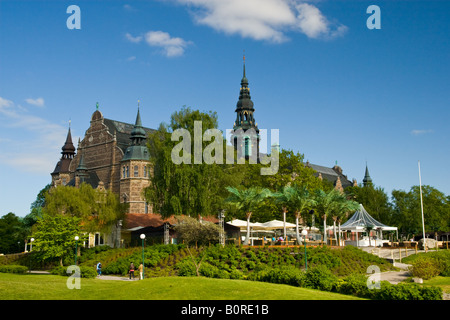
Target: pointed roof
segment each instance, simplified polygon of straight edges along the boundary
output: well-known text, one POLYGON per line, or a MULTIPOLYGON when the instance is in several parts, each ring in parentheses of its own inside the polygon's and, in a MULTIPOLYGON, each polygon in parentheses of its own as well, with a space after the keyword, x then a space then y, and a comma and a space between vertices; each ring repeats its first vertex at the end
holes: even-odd
POLYGON ((131 139, 133 143, 139 144, 146 138, 146 134, 142 126, 142 122, 141 120, 139 106, 134 127, 132 131, 131 132, 131 139))
POLYGON ((138 110, 135 124, 131 132, 131 144, 126 150, 122 161, 133 160, 149 160, 149 154, 148 150, 146 146, 146 132, 142 126, 142 122, 141 120, 139 106, 138 110))
POLYGON ((365 186, 369 184, 372 184, 372 180, 369 174, 368 167, 367 168, 367 164, 366 162, 366 166, 365 175, 363 181, 363 185, 365 186))
POLYGON ((56 165, 54 171, 50 174, 52 175, 56 175, 60 173, 68 173, 70 164, 75 154, 75 148, 72 141, 70 125, 69 128, 65 143, 62 148, 62 152, 61 153, 62 155, 60 159, 56 165))
POLYGON ((341 225, 341 230, 357 230, 364 231, 367 227, 371 227, 372 229, 391 230, 397 230, 397 227, 391 227, 384 224, 374 219, 365 209, 361 203, 360 207, 348 221, 341 225))
POLYGON ((72 157, 75 153, 75 148, 72 141, 70 125, 69 128, 65 143, 63 147, 62 146, 62 150, 63 158, 65 154, 66 155, 72 157))
POLYGON ((249 82, 246 76, 245 62, 245 58, 244 56, 243 72, 243 76, 241 80, 241 86, 240 90, 239 99, 237 103, 236 110, 237 111, 241 109, 249 109, 253 111, 254 109, 253 107, 254 105, 250 95, 250 90, 248 86, 249 82))
POLYGON ((78 172, 85 173, 87 170, 87 168, 84 161, 84 154, 81 154, 81 155, 80 159, 79 164, 76 170, 78 172))

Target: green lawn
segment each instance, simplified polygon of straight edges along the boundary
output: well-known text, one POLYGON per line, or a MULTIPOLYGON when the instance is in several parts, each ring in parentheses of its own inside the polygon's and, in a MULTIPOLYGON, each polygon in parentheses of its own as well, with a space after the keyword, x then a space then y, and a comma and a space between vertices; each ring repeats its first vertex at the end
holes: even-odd
POLYGON ((437 286, 442 288, 445 293, 449 293, 450 295, 450 277, 446 277, 438 276, 428 280, 424 280, 424 285, 427 286, 437 286))
POLYGON ((128 281, 89 279, 81 278, 81 289, 68 289, 66 285, 67 277, 48 275, 27 274, 23 275, 0 273, 0 300, 106 300, 110 299, 119 300, 362 300, 356 297, 327 292, 284 285, 274 284, 244 280, 236 280, 216 279, 200 277, 168 277, 152 278, 139 281, 128 281))

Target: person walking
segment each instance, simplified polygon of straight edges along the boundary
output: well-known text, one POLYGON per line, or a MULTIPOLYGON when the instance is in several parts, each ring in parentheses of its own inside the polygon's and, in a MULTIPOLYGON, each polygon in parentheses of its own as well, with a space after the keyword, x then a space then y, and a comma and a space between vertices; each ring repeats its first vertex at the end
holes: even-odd
POLYGON ((140 280, 143 280, 143 270, 144 268, 142 262, 139 266, 139 270, 140 280))
POLYGON ((100 262, 98 262, 98 264, 96 266, 97 273, 97 277, 100 277, 101 275, 101 270, 102 266, 100 262))
POLYGON ((129 272, 130 276, 130 280, 131 280, 132 275, 134 280, 135 279, 134 270, 135 272, 135 267, 133 263, 130 264, 129 272))

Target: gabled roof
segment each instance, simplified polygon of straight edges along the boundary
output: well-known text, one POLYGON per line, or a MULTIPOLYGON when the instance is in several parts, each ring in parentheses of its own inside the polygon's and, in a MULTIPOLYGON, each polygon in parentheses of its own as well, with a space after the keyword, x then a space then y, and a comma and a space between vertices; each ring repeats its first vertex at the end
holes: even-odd
MULTIPOLYGON (((126 149, 127 149, 131 142, 131 133, 135 126, 135 125, 105 118, 104 117, 103 122, 108 128, 108 130, 112 135, 116 134, 117 144, 123 151, 125 153, 126 149)), ((142 127, 146 135, 154 132, 157 130, 149 128, 142 127)))
POLYGON ((353 185, 353 183, 352 182, 348 180, 347 176, 346 176, 341 173, 339 173, 343 171, 338 167, 337 168, 341 171, 339 172, 332 168, 314 164, 308 163, 307 161, 306 166, 310 167, 316 171, 317 172, 316 176, 321 175, 323 179, 327 180, 331 182, 332 182, 334 186, 339 176, 343 188, 345 188, 353 185))
MULTIPOLYGON (((159 214, 146 214, 130 213, 126 215, 124 223, 124 227, 129 230, 130 229, 134 229, 138 227, 158 227, 164 224, 164 223, 168 223, 172 225, 175 225, 177 221, 177 217, 173 215, 168 218, 164 218, 159 214)), ((218 222, 217 218, 213 216, 203 216, 202 219, 204 221, 208 221, 214 223, 218 222)))

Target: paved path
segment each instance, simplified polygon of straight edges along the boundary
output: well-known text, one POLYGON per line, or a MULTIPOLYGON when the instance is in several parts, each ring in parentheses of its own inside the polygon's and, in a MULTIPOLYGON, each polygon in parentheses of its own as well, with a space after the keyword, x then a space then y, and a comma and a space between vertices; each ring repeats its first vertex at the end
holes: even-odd
POLYGON ((139 276, 135 277, 134 279, 130 279, 129 276, 115 276, 107 275, 103 275, 99 277, 97 275, 96 279, 105 280, 114 280, 131 281, 135 281, 139 280, 139 276))

